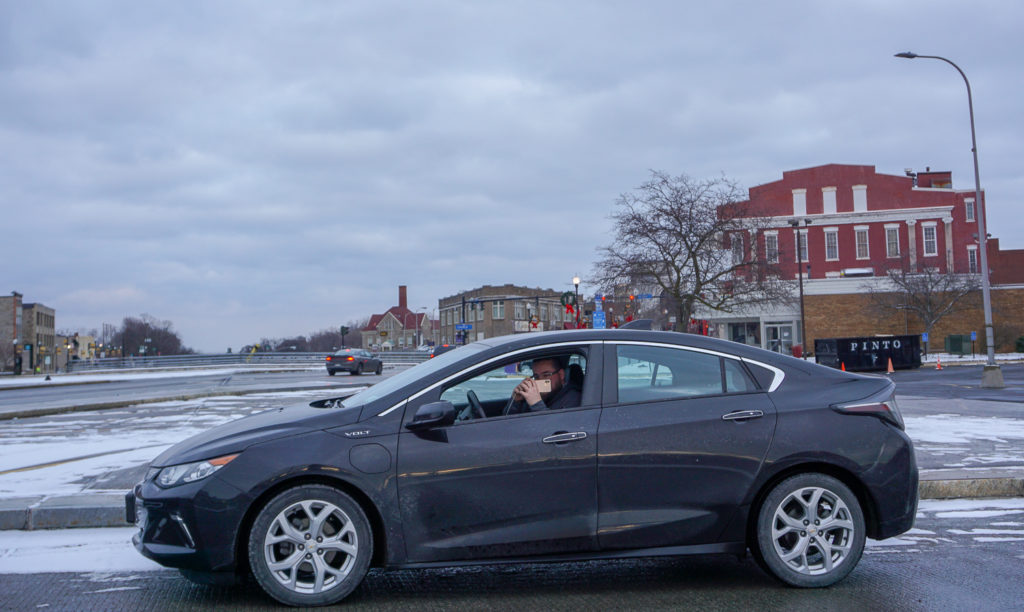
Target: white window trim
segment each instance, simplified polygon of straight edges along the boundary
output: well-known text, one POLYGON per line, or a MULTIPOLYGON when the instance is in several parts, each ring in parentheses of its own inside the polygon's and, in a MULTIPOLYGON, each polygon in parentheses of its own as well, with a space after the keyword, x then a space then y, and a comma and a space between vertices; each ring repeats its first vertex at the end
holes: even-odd
POLYGON ((901 253, 899 235, 900 224, 884 224, 885 234, 885 242, 886 258, 899 258, 901 253), (889 253, 889 230, 895 230, 896 234, 896 254, 889 253))
POLYGON ((854 236, 855 258, 858 260, 870 260, 870 226, 866 225, 854 225, 854 236), (858 248, 857 237, 860 231, 863 231, 866 239, 865 243, 866 253, 863 257, 859 255, 858 248))
POLYGON ((929 222, 921 222, 922 242, 922 252, 924 257, 931 257, 938 256, 938 239, 937 222, 931 221, 929 222), (931 228, 934 233, 933 247, 935 247, 933 251, 928 251, 928 241, 926 237, 926 228, 931 228))
POLYGON ((792 189, 793 201, 793 216, 804 216, 807 214, 806 209, 806 189, 792 189))
POLYGON ((822 187, 823 205, 823 210, 824 214, 837 214, 837 187, 834 186, 822 187))
POLYGON ((768 263, 775 264, 779 263, 778 232, 776 231, 764 231, 765 241, 765 256, 768 263), (768 248, 768 240, 770 236, 773 239, 775 244, 774 253, 774 258, 768 248))
POLYGON ((824 227, 825 241, 825 261, 839 261, 840 257, 839 254, 838 227, 824 227), (828 257, 828 245, 829 235, 835 236, 835 257, 828 257))
POLYGON ((980 261, 978 258, 978 245, 967 245, 968 263, 968 273, 973 274, 979 273, 980 269, 980 261), (973 252, 974 258, 974 270, 971 269, 971 256, 973 252))
POLYGON ((867 201, 867 185, 853 185, 852 189, 854 205, 854 212, 867 212, 868 208, 867 201))

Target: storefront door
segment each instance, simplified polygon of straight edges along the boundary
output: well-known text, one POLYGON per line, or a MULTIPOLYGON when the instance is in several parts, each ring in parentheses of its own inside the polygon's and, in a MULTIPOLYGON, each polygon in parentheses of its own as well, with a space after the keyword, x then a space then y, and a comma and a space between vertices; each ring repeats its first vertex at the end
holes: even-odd
POLYGON ((792 355, 793 335, 793 325, 790 323, 765 323, 766 344, 766 348, 772 351, 788 355, 792 355))

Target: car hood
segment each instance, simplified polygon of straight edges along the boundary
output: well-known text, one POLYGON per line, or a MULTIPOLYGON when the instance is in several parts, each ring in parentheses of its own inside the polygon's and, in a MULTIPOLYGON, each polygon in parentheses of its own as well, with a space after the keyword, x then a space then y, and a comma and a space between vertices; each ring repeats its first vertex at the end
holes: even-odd
POLYGON ((173 445, 154 459, 150 465, 154 467, 163 467, 207 459, 227 454, 240 452, 255 444, 278 438, 296 435, 320 429, 347 425, 359 420, 360 409, 316 407, 303 403, 264 411, 218 426, 173 445))

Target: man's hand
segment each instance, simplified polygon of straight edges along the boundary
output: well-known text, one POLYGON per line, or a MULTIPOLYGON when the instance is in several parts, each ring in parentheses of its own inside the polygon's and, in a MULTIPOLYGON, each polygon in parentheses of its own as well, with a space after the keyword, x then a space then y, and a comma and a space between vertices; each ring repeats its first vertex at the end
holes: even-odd
POLYGON ((526 402, 527 406, 531 406, 541 401, 541 395, 538 389, 535 381, 531 378, 526 378, 514 389, 513 396, 515 400, 522 400, 526 402))

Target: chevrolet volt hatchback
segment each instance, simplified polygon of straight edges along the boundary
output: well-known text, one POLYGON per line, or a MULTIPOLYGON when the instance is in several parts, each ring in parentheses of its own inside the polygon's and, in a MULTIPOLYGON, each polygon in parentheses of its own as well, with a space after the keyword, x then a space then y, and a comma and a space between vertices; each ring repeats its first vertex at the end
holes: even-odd
POLYGON ((199 582, 250 574, 272 598, 289 605, 324 605, 340 601, 360 583, 368 569, 711 553, 752 554, 764 570, 790 586, 823 587, 843 579, 857 566, 867 538, 885 539, 910 529, 916 512, 918 472, 889 379, 843 372, 739 344, 695 335, 634 330, 575 330, 510 336, 478 341, 417 365, 354 395, 261 412, 200 434, 163 452, 126 498, 127 516, 139 527, 133 542, 142 554, 199 582), (551 383, 544 402, 529 402, 534 408, 561 405, 560 410, 510 409, 526 390, 543 388, 530 377, 551 383))

